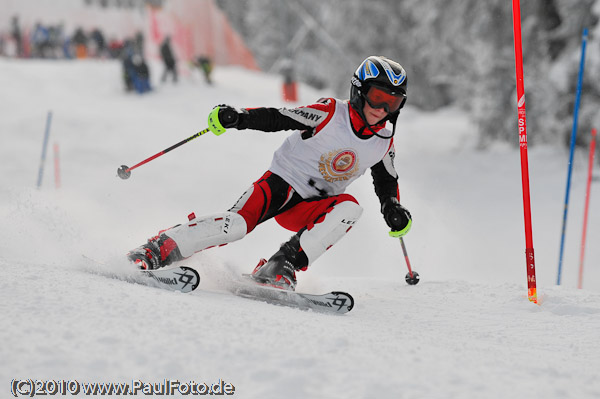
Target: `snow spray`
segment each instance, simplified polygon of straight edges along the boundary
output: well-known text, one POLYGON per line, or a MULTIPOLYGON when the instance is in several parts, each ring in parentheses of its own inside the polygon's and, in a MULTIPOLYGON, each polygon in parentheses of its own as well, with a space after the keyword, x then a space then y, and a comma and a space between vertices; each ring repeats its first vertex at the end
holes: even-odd
POLYGON ((518 125, 520 149, 523 197, 526 251, 526 263, 528 294, 528 299, 532 302, 537 303, 535 264, 532 234, 528 162, 527 145, 526 117, 523 68, 520 4, 520 0, 513 0, 513 21, 516 77, 516 82, 518 106, 518 125))
POLYGON ((557 279, 557 285, 561 284, 562 265, 566 232, 567 217, 568 213, 569 199, 574 151, 577 132, 578 113, 579 109, 584 69, 586 44, 588 36, 588 29, 584 27, 582 37, 582 47, 579 71, 576 93, 576 97, 574 109, 573 123, 570 146, 570 152, 568 168, 565 199, 561 235, 561 239, 557 279))
POLYGON ((592 129, 592 136, 590 144, 589 162, 588 169, 588 175, 585 201, 583 227, 581 247, 580 260, 579 274, 578 279, 578 288, 581 289, 582 287, 583 275, 583 269, 585 249, 587 227, 589 204, 593 167, 594 157, 596 142, 596 138, 597 134, 596 129, 592 129))
POLYGON ((52 111, 49 111, 47 117, 45 132, 44 136, 42 152, 39 169, 38 173, 37 188, 40 189, 42 182, 44 167, 46 156, 50 127, 51 122, 52 118, 52 111))

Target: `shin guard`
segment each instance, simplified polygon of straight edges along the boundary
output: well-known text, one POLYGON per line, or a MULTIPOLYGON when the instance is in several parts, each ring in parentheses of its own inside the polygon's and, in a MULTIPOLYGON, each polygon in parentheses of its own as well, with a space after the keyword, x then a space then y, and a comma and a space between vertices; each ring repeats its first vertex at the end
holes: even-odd
POLYGON ((238 240, 244 237, 247 231, 247 226, 243 217, 237 213, 231 212, 226 212, 204 217, 191 219, 188 223, 180 225, 165 231, 164 234, 173 239, 183 257, 187 258, 195 253, 214 246, 224 245, 238 240))
POLYGON ((300 244, 308 259, 308 264, 311 264, 328 249, 343 237, 353 226, 361 216, 363 208, 355 202, 349 201, 344 202, 334 205, 333 209, 324 215, 323 220, 317 222, 300 233, 300 244))

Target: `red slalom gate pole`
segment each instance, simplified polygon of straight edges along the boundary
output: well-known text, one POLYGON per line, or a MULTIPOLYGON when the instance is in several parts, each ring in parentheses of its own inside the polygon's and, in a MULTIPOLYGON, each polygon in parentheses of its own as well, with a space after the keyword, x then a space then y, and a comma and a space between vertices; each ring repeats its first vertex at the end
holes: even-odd
POLYGON ((520 0, 513 0, 513 21, 516 77, 516 82, 518 106, 518 125, 520 149, 523 198, 525 233, 527 279, 528 291, 528 298, 531 302, 538 303, 537 296, 534 251, 533 246, 531 216, 528 163, 526 117, 524 83, 521 28, 520 0))
POLYGON ((60 163, 59 144, 55 142, 54 145, 54 166, 55 188, 58 189, 60 188, 61 184, 60 167, 60 163))
POLYGON ((595 128, 592 131, 592 138, 590 144, 590 150, 588 170, 588 178, 587 183, 585 204, 584 213, 583 229, 582 238, 580 258, 580 263, 578 281, 578 288, 581 289, 582 287, 583 275, 583 270, 585 250, 586 238, 588 215, 591 186, 596 140, 597 132, 595 128))

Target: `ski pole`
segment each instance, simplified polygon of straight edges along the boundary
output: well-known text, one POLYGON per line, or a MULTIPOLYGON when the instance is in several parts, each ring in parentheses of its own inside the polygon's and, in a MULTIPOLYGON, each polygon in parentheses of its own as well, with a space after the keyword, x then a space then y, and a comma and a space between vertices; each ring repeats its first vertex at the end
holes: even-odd
POLYGON ((412 271, 409 258, 403 238, 404 237, 399 237, 399 239, 403 252, 408 270, 408 272, 405 277, 405 281, 410 285, 416 285, 420 280, 419 274, 415 271, 412 271))
POLYGON ((117 169, 117 175, 122 179, 127 179, 131 176, 131 171, 151 161, 160 156, 165 154, 174 149, 196 138, 205 134, 211 130, 207 128, 191 136, 168 148, 146 159, 131 167, 124 165, 117 169))

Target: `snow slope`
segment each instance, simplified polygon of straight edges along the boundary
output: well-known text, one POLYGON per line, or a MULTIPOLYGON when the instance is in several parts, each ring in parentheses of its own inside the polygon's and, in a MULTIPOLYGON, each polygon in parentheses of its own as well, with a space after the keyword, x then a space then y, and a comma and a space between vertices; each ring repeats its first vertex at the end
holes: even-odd
MULTIPOLYGON (((7 398, 12 378, 116 382, 177 380, 213 383, 221 379, 235 386, 235 398, 525 398, 600 398, 600 342, 600 211, 600 183, 593 185, 583 290, 576 289, 588 153, 576 156, 562 286, 555 285, 568 153, 552 148, 529 149, 534 237, 540 306, 526 299, 524 244, 519 151, 500 146, 488 152, 476 152, 467 116, 453 108, 430 114, 408 107, 401 113, 396 144, 402 201, 414 215, 413 229, 405 239, 413 268, 423 277, 417 287, 404 284, 406 268, 399 243, 388 237, 369 175, 355 183, 349 190, 366 209, 361 220, 348 236, 299 277, 298 290, 318 293, 336 289, 351 291, 357 301, 354 311, 342 317, 330 316, 269 305, 232 296, 223 289, 229 275, 250 271, 260 257, 269 257, 291 234, 272 222, 262 225, 242 241, 200 253, 184 263, 198 269, 203 278, 199 291, 186 295, 135 285, 89 273, 91 266, 82 254, 107 262, 108 269, 124 266, 115 260, 159 230, 186 220, 187 213, 207 214, 227 209, 251 183, 269 167, 271 155, 287 134, 232 130, 221 136, 205 135, 133 171, 127 182, 116 177, 116 169, 124 163, 130 166, 205 128, 208 110, 219 103, 241 106, 282 106, 279 78, 233 68, 217 68, 214 87, 207 87, 195 73, 178 85, 158 85, 152 94, 139 96, 122 92, 119 64, 106 61, 21 61, 0 59, 0 307, 3 321, 0 330, 0 390, 7 398), (42 189, 35 189, 47 110, 53 110, 50 144, 42 189), (52 144, 60 145, 61 189, 54 188, 52 144)), ((301 86, 301 103, 309 103, 323 95, 301 86)), ((154 77, 161 68, 152 64, 154 77)))

